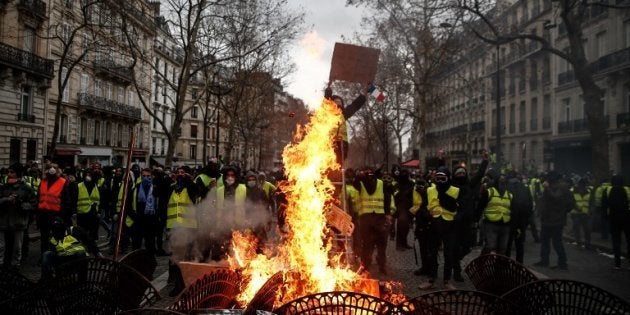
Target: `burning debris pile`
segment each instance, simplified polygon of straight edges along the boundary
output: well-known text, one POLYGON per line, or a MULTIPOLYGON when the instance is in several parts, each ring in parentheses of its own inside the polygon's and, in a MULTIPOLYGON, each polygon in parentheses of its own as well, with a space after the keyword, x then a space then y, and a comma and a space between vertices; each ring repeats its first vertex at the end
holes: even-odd
POLYGON ((325 175, 331 170, 339 169, 331 141, 331 137, 342 121, 342 113, 332 101, 324 100, 322 104, 313 114, 309 123, 305 126, 298 127, 294 143, 287 146, 284 151, 283 156, 287 181, 279 186, 286 195, 287 202, 286 215, 287 232, 276 249, 266 248, 262 254, 256 252, 258 242, 252 235, 238 231, 233 233, 232 244, 233 253, 229 260, 232 268, 241 270, 243 278, 242 290, 238 298, 240 305, 247 305, 263 285, 276 273, 282 272, 284 278, 277 292, 276 307, 300 297, 314 293, 334 291, 374 292, 373 283, 362 280, 362 275, 354 271, 341 261, 340 256, 331 254, 332 244, 326 225, 325 208, 331 203, 334 186, 325 175))

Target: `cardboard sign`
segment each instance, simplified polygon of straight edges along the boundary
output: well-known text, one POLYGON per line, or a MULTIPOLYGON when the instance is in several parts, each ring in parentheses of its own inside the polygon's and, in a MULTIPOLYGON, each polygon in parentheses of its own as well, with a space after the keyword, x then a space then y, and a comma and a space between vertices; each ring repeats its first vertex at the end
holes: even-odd
POLYGON ((333 53, 329 78, 329 83, 337 80, 365 84, 373 82, 377 71, 380 50, 371 48, 341 43, 335 43, 335 47, 333 53))

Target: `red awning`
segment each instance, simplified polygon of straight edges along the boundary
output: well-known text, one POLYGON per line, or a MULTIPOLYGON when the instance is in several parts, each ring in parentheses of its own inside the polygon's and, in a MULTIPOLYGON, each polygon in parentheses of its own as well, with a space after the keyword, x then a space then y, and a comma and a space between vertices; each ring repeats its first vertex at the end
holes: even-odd
POLYGON ((420 164, 420 161, 417 159, 411 159, 413 160, 409 160, 401 164, 402 167, 413 168, 419 168, 420 164))
POLYGON ((72 156, 81 154, 83 152, 78 148, 56 148, 55 151, 56 155, 61 156, 72 156))

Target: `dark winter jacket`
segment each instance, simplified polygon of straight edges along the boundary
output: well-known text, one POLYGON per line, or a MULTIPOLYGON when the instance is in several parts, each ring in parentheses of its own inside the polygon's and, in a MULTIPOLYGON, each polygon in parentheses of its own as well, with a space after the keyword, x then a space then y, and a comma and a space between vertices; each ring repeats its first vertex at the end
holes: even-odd
POLYGON ((37 198, 32 188, 20 179, 15 184, 6 184, 0 185, 0 230, 20 230, 25 229, 28 222, 29 215, 33 213, 36 206, 37 198), (13 194, 17 195, 14 201, 10 201, 10 196, 13 194))
POLYGON ((540 208, 541 226, 546 227, 566 226, 567 215, 575 206, 575 200, 567 184, 563 181, 555 181, 550 183, 548 187, 546 187, 540 199, 540 208))
POLYGON ((513 197, 511 203, 511 227, 518 229, 525 229, 528 223, 530 217, 533 213, 533 203, 531 195, 528 188, 517 179, 513 178, 508 181, 507 189, 511 192, 513 197))

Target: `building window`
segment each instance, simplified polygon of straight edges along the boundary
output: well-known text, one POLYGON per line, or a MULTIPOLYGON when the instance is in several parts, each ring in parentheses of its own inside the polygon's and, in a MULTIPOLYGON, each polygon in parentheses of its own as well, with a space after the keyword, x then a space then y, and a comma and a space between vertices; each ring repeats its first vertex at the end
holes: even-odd
POLYGON ((23 85, 21 89, 20 109, 21 119, 19 120, 29 120, 29 116, 31 115, 32 111, 32 87, 23 85))
POLYGON ((198 98, 198 89, 192 89, 191 91, 192 99, 195 100, 198 98))
POLYGON ((106 122, 105 125, 105 144, 108 146, 112 145, 111 144, 111 139, 112 127, 110 122, 106 122))
POLYGON ((196 161, 197 155, 196 153, 197 149, 197 145, 193 144, 191 144, 190 147, 190 159, 195 159, 196 161))
POLYGON ((134 94, 132 90, 131 89, 128 93, 128 105, 129 105, 133 106, 134 102, 134 94))
POLYGON ((118 101, 119 103, 123 103, 124 101, 124 88, 122 87, 118 87, 118 97, 117 95, 118 101))
POLYGON ((29 27, 25 27, 23 32, 23 36, 22 49, 26 51, 32 53, 36 51, 36 37, 35 35, 36 33, 34 29, 29 27))
POLYGON ((596 47, 595 51, 598 53, 597 58, 603 57, 607 52, 606 37, 606 32, 601 32, 596 35, 596 47))
POLYGON ((521 101, 519 108, 519 132, 524 133, 526 130, 526 106, 525 101, 521 101))
POLYGON ((537 98, 532 98, 530 106, 530 131, 537 131, 538 120, 538 116, 537 111, 538 113, 537 104, 537 98))
POLYGON ((59 134, 58 141, 56 142, 63 143, 67 143, 68 123, 68 116, 65 114, 61 114, 60 116, 59 129, 59 134))
POLYGON ((191 139, 192 138, 197 138, 197 134, 198 128, 197 130, 197 125, 191 125, 190 132, 191 139))
POLYGON ((94 127, 93 144, 96 145, 100 145, 101 135, 101 122, 97 120, 96 119, 94 123, 94 127))
POLYGON ((122 124, 118 124, 117 129, 117 144, 115 144, 119 147, 122 147, 123 135, 123 128, 122 124))
POLYGON ((198 106, 193 106, 191 109, 191 118, 197 118, 198 116, 198 106))
POLYGON ((157 146, 156 148, 157 142, 157 140, 154 136, 152 139, 152 154, 155 155, 157 154, 157 146))
POLYGON ((37 151, 36 153, 37 147, 37 140, 35 139, 28 139, 27 142, 27 148, 26 157, 27 161, 32 161, 37 159, 37 151))
POLYGON ((626 20, 624 23, 623 27, 624 31, 624 47, 628 48, 629 46, 630 48, 630 20, 626 20))
POLYGON ((547 130, 551 128, 551 99, 550 95, 544 95, 543 104, 543 130, 547 130))
POLYGON ((564 109, 564 121, 568 122, 569 121, 571 120, 571 107, 570 98, 564 98, 562 101, 564 109))
POLYGON ((62 96, 62 100, 63 102, 67 102, 69 101, 70 91, 70 80, 67 67, 62 67, 61 75, 62 85, 63 85, 65 81, 65 86, 63 87, 62 96))
POLYGON ((21 149, 21 140, 19 139, 11 139, 10 142, 9 163, 9 165, 16 163, 20 163, 21 149))
POLYGON ((96 79, 95 82, 95 95, 100 97, 102 94, 101 80, 100 79, 96 79))
POLYGON ((83 93, 87 93, 89 88, 89 76, 86 74, 81 74, 80 88, 80 92, 83 93))
POLYGON ((88 120, 85 118, 81 118, 80 123, 80 138, 79 140, 80 144, 86 144, 86 140, 88 133, 88 120))
POLYGON ((112 100, 113 94, 113 87, 111 83, 107 83, 107 99, 112 100))

